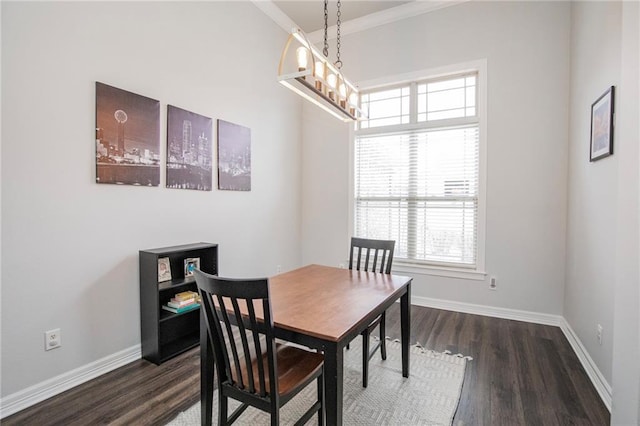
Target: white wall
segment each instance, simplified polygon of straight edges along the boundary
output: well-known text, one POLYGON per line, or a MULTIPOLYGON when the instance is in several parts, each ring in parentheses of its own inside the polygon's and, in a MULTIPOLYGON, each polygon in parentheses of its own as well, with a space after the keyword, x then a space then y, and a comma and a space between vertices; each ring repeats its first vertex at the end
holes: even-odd
MULTIPOLYGON (((2 301, 1 281, 2 271, 2 226, 0 226, 0 308, 2 301)), ((2 104, 0 101, 0 178, 2 174, 2 154, 1 156, 2 148, 1 140, 2 130, 2 104)), ((2 186, 0 180, 0 225, 2 220, 2 186)), ((2 333, 0 333, 0 367, 2 362, 2 333)), ((0 82, 2 77, 2 56, 0 53, 0 82)), ((0 22, 2 22, 2 8, 0 5, 0 22)), ((0 29, 0 47, 2 44, 2 32, 0 29)), ((0 368, 0 383, 2 383, 2 369, 0 368)), ((2 84, 0 84, 0 99, 2 95, 2 84)), ((1 329, 2 319, 0 314, 0 327, 1 329)))
POLYGON ((638 143, 640 136, 640 5, 636 2, 623 2, 621 13, 621 43, 620 84, 618 88, 618 98, 614 147, 614 154, 618 159, 617 211, 616 226, 616 278, 615 282, 613 358, 612 377, 613 393, 612 424, 618 425, 640 424, 640 367, 637 362, 640 358, 640 274, 639 268, 640 244, 640 150, 638 143))
POLYGON ((220 273, 229 276, 261 276, 274 274, 279 263, 286 270, 300 265, 300 209, 301 101, 276 82, 277 61, 287 35, 250 2, 71 2, 18 3, 2 2, 2 315, 2 397, 140 343, 138 277, 138 250, 199 241, 220 243, 220 273), (205 115, 241 124, 252 129, 252 192, 170 190, 162 186, 155 188, 95 184, 95 80, 160 100, 162 153, 166 148, 166 107, 168 103, 205 115), (61 327, 62 348, 44 352, 44 330, 61 327))
POLYGON ((344 138, 348 133, 350 124, 341 122, 309 102, 304 102, 303 107, 303 123, 302 178, 303 197, 302 210, 302 253, 303 263, 313 263, 338 266, 348 258, 349 228, 349 219, 346 213, 349 190, 347 177, 349 172, 349 140, 344 138))
MULTIPOLYGON (((345 75, 357 82, 486 58, 488 70, 488 175, 486 271, 498 277, 498 291, 489 291, 487 282, 420 275, 415 275, 412 295, 552 314, 562 314, 565 244, 569 63, 569 39, 570 7, 568 3, 540 2, 469 2, 343 37, 342 54, 345 75)), ((348 195, 345 185, 349 183, 349 165, 345 163, 349 150, 348 128, 335 120, 311 119, 310 114, 324 114, 312 105, 305 107, 303 166, 303 263, 319 262, 337 265, 347 257, 349 232, 348 195)))
POLYGON ((618 166, 620 154, 589 163, 590 135, 590 106, 610 85, 618 86, 620 81, 620 42, 621 2, 578 2, 573 4, 571 42, 572 59, 571 68, 571 105, 569 159, 569 184, 567 243, 567 267, 564 312, 565 318, 574 330, 607 381, 611 383, 613 344, 613 316, 616 261, 616 237, 618 166), (601 324, 604 328, 602 346, 598 342, 596 336, 596 324, 601 324))

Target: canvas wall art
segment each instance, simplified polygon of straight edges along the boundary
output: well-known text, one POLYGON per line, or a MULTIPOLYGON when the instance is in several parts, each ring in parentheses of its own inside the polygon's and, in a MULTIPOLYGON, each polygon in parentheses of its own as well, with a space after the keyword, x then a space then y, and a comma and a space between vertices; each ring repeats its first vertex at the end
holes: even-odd
POLYGON ((168 104, 167 115, 167 176, 166 187, 171 188, 188 189, 208 191, 212 190, 212 119, 168 104))
POLYGON ((591 111, 591 131, 590 154, 590 161, 593 162, 613 154, 613 135, 614 99, 615 87, 611 86, 592 104, 591 111))
POLYGON ((222 120, 218 120, 218 181, 219 189, 224 190, 247 191, 251 191, 251 131, 249 128, 222 120))
POLYGON ((160 177, 160 105, 159 101, 98 82, 96 82, 96 183, 102 183, 153 186, 159 186, 160 177))

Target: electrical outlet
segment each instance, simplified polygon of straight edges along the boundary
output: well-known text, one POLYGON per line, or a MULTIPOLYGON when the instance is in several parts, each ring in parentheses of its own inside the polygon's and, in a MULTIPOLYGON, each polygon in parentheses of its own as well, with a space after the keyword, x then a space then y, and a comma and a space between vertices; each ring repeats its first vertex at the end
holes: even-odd
POLYGON ((279 274, 283 271, 282 270, 281 265, 277 265, 276 268, 276 273, 279 274))
POLYGON ((497 290, 497 279, 495 276, 491 276, 493 277, 490 277, 490 281, 489 288, 492 290, 497 290))
POLYGON ((338 264, 338 266, 340 269, 344 269, 346 268, 345 263, 342 263, 342 262, 338 264))
POLYGON ((597 324, 596 332, 596 336, 599 344, 602 345, 602 341, 603 327, 599 324, 597 324))
POLYGON ((45 332, 45 349, 46 351, 57 348, 61 346, 61 331, 58 327, 58 329, 50 330, 45 332))

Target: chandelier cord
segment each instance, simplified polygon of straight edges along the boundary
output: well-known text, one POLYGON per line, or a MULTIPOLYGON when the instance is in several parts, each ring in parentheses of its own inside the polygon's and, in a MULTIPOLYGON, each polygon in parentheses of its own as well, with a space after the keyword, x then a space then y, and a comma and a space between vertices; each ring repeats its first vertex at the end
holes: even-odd
POLYGON ((328 0, 324 0, 324 44, 323 53, 325 57, 328 57, 328 40, 327 36, 328 32, 328 0))
POLYGON ((341 0, 338 0, 337 3, 337 43, 336 41, 337 51, 336 56, 337 60, 336 60, 335 64, 338 69, 341 69, 342 65, 342 62, 340 58, 341 35, 340 29, 341 25, 341 0))

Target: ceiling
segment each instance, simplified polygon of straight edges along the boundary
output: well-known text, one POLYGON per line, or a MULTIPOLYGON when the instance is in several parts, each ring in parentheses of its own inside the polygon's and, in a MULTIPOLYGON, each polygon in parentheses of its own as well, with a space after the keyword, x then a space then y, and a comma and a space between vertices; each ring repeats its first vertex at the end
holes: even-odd
MULTIPOLYGON (((273 0, 273 4, 277 7, 302 29, 307 34, 324 28, 324 0, 289 0, 279 1, 273 0)), ((389 1, 367 0, 341 0, 341 23, 405 4, 413 2, 413 0, 395 0, 389 1)), ((330 0, 328 6, 328 23, 329 27, 336 24, 337 10, 337 0, 330 0)))

